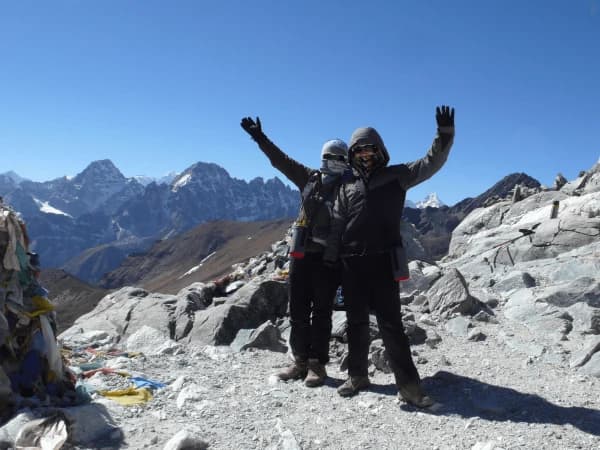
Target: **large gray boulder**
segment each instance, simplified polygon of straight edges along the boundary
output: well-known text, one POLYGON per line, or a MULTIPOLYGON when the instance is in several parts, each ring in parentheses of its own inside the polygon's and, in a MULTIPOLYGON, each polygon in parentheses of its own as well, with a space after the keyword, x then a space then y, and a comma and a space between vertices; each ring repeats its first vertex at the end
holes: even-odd
POLYGON ((593 218, 570 215, 563 215, 563 217, 542 222, 536 229, 529 246, 525 240, 520 244, 525 244, 524 248, 519 247, 519 251, 515 253, 514 257, 516 261, 527 261, 555 257, 563 253, 594 243, 600 236, 600 218, 594 217, 593 218))
POLYGON ((567 183, 561 187, 561 191, 570 195, 581 195, 600 191, 600 159, 591 169, 580 174, 579 178, 567 183))
POLYGON ((501 278, 499 282, 495 283, 493 287, 495 291, 500 292, 510 292, 510 291, 522 288, 528 288, 532 287, 536 285, 536 280, 527 272, 516 270, 508 273, 503 277, 501 278))
POLYGON ((466 281, 460 272, 456 269, 450 269, 429 289, 427 293, 429 309, 433 313, 444 317, 455 313, 466 314, 474 314, 479 309, 479 301, 470 295, 466 281))
POLYGON ((151 327, 145 325, 129 336, 126 341, 126 350, 133 352, 141 352, 147 355, 160 355, 173 354, 179 352, 182 346, 178 343, 170 339, 165 335, 159 331, 151 327))
POLYGON ((409 262, 409 270, 410 276, 408 280, 400 283, 400 290, 401 294, 414 294, 416 290, 419 293, 427 291, 436 280, 442 276, 441 269, 437 266, 422 261, 417 260, 409 262))
POLYGON ((600 280, 589 277, 581 277, 569 282, 551 286, 543 290, 538 296, 537 301, 542 302, 561 307, 569 307, 580 303, 584 303, 595 308, 600 308, 600 280))
POLYGON ((583 192, 587 194, 587 193, 600 192, 600 158, 597 163, 588 171, 588 177, 584 186, 583 187, 583 192))
POLYGON ((554 257, 561 254, 594 242, 600 234, 600 195, 596 192, 579 197, 570 197, 561 192, 544 191, 516 203, 502 202, 487 208, 476 209, 459 224, 453 232, 450 244, 448 259, 470 258, 482 256, 498 264, 509 264, 513 265, 517 262, 554 257), (556 219, 549 219, 553 201, 560 201, 559 214, 556 219), (521 233, 522 228, 536 231, 529 237, 521 233))
POLYGON ((287 284, 279 281, 262 281, 256 278, 237 291, 222 304, 210 307, 204 310, 196 312, 193 327, 187 338, 188 341, 198 344, 229 345, 233 340, 240 329, 250 329, 255 328, 268 320, 275 322, 277 318, 283 317, 287 310, 287 284))
POLYGON ((197 341, 203 343, 229 343, 240 328, 254 328, 266 320, 284 316, 287 305, 287 292, 284 283, 271 281, 249 283, 225 300, 225 304, 214 306, 210 305, 217 291, 214 283, 205 284, 196 283, 183 289, 175 295, 151 293, 139 288, 126 287, 108 295, 101 300, 95 309, 77 319, 73 326, 63 332, 58 338, 73 346, 89 345, 93 344, 108 345, 123 341, 144 327, 149 327, 156 330, 168 339, 176 340, 197 341))
POLYGON ((177 301, 174 308, 173 317, 174 339, 179 340, 187 336, 193 327, 195 312, 204 309, 212 303, 216 291, 216 287, 215 283, 206 284, 198 282, 181 289, 176 295, 177 301))
POLYGON ((585 303, 577 303, 566 309, 568 313, 573 319, 573 326, 575 331, 583 335, 593 334, 594 335, 600 335, 600 308, 592 307, 585 303))
POLYGON ((283 339, 279 330, 271 321, 267 321, 257 328, 255 329, 243 329, 239 330, 234 340, 230 345, 233 350, 239 352, 250 348, 254 348, 268 350, 276 352, 286 352, 288 348, 283 339))
POLYGON ((590 360, 596 353, 600 352, 600 336, 593 336, 586 341, 585 347, 573 354, 570 363, 570 367, 579 367, 587 364, 590 360))
POLYGON ((556 342, 564 340, 572 329, 572 319, 563 309, 539 300, 538 294, 532 289, 521 289, 510 296, 503 310, 505 317, 525 325, 545 340, 556 342))
POLYGON ((149 326, 158 330, 169 336, 171 335, 170 317, 177 300, 176 296, 153 293, 149 293, 143 289, 132 287, 126 287, 104 297, 93 310, 77 319, 72 326, 61 334, 58 338, 66 342, 75 341, 81 335, 92 330, 106 332, 113 343, 119 342, 124 338, 134 333, 145 325, 149 326))
POLYGON ((588 375, 600 378, 600 352, 596 352, 595 354, 591 356, 590 360, 581 368, 582 372, 588 375))

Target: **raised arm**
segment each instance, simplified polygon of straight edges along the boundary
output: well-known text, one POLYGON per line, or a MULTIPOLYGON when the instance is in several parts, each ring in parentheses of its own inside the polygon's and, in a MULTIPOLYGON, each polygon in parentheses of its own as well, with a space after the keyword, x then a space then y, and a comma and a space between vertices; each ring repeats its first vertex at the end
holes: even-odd
POLYGON ((263 152, 269 159, 273 167, 277 169, 283 174, 302 191, 307 183, 311 174, 314 170, 307 167, 288 156, 272 142, 268 138, 262 130, 260 119, 257 117, 255 122, 251 117, 246 117, 241 120, 241 126, 252 138, 263 152))
POLYGON ((436 173, 446 162, 450 149, 453 143, 455 130, 454 125, 454 109, 447 106, 436 107, 437 133, 430 148, 425 157, 407 164, 409 171, 409 175, 403 183, 406 189, 410 188, 426 180, 436 173))

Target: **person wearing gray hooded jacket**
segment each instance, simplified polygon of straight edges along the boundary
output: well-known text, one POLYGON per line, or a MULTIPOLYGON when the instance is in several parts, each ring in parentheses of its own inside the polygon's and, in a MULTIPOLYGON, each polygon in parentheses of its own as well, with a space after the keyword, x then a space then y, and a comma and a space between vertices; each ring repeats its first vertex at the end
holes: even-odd
POLYGON ((332 324, 331 318, 334 298, 338 287, 341 283, 339 267, 325 265, 322 259, 324 248, 328 240, 334 198, 345 174, 350 176, 350 169, 347 162, 347 144, 337 138, 324 143, 321 153, 321 166, 319 170, 312 169, 292 159, 267 138, 262 129, 260 120, 247 117, 242 119, 241 126, 256 142, 273 165, 298 187, 302 194, 302 202, 299 217, 295 224, 301 223, 305 237, 303 251, 295 253, 290 251, 289 283, 290 319, 291 324, 290 345, 294 358, 294 362, 277 374, 281 380, 302 379, 307 387, 315 387, 323 384, 327 375, 325 366, 329 360, 329 342, 332 324))
POLYGON ((369 312, 374 310, 400 396, 404 400, 419 407, 429 407, 433 402, 422 390, 418 372, 412 360, 408 339, 404 331, 401 319, 398 278, 394 274, 395 257, 402 248, 402 238, 400 232, 400 222, 407 190, 429 178, 441 168, 447 159, 454 137, 454 109, 446 106, 436 107, 437 135, 425 157, 407 164, 388 165, 390 157, 381 137, 374 128, 357 128, 350 139, 349 159, 354 175, 353 179, 340 187, 335 203, 330 238, 325 251, 324 260, 331 263, 341 258, 342 264, 342 285, 347 312, 349 356, 347 381, 338 388, 338 393, 343 396, 351 396, 368 386, 369 312))

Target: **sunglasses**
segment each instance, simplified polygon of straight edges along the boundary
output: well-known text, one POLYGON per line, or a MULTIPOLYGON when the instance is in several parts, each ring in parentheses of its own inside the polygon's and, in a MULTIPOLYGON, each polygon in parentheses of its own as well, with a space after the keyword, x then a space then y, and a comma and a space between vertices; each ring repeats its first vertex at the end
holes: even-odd
POLYGON ((326 160, 341 161, 346 161, 346 157, 342 155, 328 154, 326 154, 322 156, 322 159, 326 160))
POLYGON ((371 152, 373 153, 378 151, 378 147, 372 144, 365 144, 367 145, 363 145, 354 147, 354 153, 371 152))

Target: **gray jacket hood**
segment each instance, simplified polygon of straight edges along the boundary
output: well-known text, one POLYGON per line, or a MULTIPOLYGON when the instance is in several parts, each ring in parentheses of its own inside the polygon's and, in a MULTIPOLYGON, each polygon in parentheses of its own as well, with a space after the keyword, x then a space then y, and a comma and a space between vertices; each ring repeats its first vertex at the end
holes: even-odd
POLYGON ((386 166, 389 162, 390 159, 389 154, 379 133, 373 127, 364 127, 360 128, 357 128, 353 133, 350 140, 348 154, 349 160, 352 164, 355 147, 370 144, 375 145, 378 149, 381 155, 382 161, 383 162, 382 166, 386 166))

